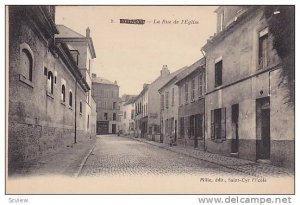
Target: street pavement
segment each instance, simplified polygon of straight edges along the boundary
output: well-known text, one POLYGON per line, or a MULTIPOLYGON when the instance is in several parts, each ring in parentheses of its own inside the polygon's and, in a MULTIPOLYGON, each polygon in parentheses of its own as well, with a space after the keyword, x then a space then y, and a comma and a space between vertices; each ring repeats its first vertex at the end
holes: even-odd
POLYGON ((202 160, 181 154, 142 142, 132 139, 113 135, 97 136, 95 147, 87 159, 79 176, 123 175, 161 175, 180 174, 199 175, 204 176, 208 174, 211 175, 223 176, 225 175, 230 176, 244 175, 244 173, 202 160))

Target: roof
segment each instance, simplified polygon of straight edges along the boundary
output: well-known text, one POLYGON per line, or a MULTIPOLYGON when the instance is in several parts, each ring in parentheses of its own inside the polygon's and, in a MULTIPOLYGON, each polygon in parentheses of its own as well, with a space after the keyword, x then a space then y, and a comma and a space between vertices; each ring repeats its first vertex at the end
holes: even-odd
POLYGON ((124 105, 133 104, 135 101, 136 95, 132 96, 124 103, 124 105))
POLYGON ((56 25, 57 28, 59 32, 60 33, 56 35, 56 37, 61 38, 85 38, 85 36, 67 27, 63 25, 56 25))
POLYGON ((56 34, 55 37, 57 41, 72 42, 87 42, 92 56, 92 58, 96 58, 96 54, 95 49, 93 43, 93 41, 91 37, 87 37, 67 27, 63 25, 56 25, 57 30, 58 28, 59 34, 56 34))
POLYGON ((181 77, 179 76, 182 76, 182 72, 183 74, 187 68, 188 69, 190 67, 186 66, 182 68, 181 68, 176 71, 170 74, 173 76, 169 81, 167 81, 161 88, 160 87, 158 91, 160 92, 161 90, 167 86, 172 82, 177 79, 181 77))
POLYGON ((191 65, 187 68, 181 73, 180 74, 179 76, 178 74, 178 78, 175 84, 181 83, 180 82, 191 74, 197 69, 200 67, 205 65, 205 59, 204 57, 202 58, 191 65))
POLYGON ((102 77, 95 77, 97 78, 92 78, 92 83, 107 84, 118 85, 113 82, 109 80, 102 77))

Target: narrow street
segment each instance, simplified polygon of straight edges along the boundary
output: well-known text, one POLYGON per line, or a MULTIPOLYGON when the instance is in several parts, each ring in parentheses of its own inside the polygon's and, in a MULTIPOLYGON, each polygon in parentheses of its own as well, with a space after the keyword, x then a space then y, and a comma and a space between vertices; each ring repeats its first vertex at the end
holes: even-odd
POLYGON ((236 176, 241 173, 221 166, 190 157, 167 150, 151 145, 131 139, 114 135, 105 135, 101 136, 97 136, 96 145, 93 151, 87 160, 81 171, 80 176, 120 175, 143 175, 148 174, 153 175, 187 174, 203 176, 208 175, 234 175, 236 176))

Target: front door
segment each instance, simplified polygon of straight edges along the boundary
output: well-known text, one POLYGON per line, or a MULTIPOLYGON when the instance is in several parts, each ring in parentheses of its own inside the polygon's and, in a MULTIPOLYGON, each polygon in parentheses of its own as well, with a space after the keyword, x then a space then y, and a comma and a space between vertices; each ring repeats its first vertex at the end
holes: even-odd
POLYGON ((257 159, 270 159, 270 106, 269 97, 265 97, 267 98, 262 98, 257 100, 256 115, 256 129, 257 139, 256 143, 257 149, 257 159))
POLYGON ((112 124, 112 134, 116 134, 116 124, 112 124))
POLYGON ((238 153, 239 149, 239 141, 238 128, 239 124, 238 126, 239 109, 239 105, 238 104, 234 104, 233 106, 232 104, 232 137, 231 152, 234 153, 238 153))

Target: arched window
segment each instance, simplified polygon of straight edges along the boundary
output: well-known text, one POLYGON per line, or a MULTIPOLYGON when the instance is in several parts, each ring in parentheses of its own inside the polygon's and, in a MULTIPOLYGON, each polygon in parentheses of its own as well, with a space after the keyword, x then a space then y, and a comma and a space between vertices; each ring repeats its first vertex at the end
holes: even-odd
POLYGON ((65 102, 65 86, 63 83, 61 90, 61 101, 64 102, 65 102))
POLYGON ((27 79, 31 81, 32 81, 33 62, 32 56, 30 52, 26 49, 22 49, 21 56, 21 70, 22 68, 21 74, 27 79))
POLYGON ((47 85, 48 89, 48 92, 52 94, 53 94, 53 75, 51 71, 48 72, 48 78, 47 83, 48 87, 47 85))
POLYGON ((80 101, 80 113, 82 113, 82 101, 80 101))
POLYGON ((69 106, 72 107, 72 91, 70 91, 69 94, 69 106))

